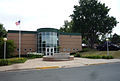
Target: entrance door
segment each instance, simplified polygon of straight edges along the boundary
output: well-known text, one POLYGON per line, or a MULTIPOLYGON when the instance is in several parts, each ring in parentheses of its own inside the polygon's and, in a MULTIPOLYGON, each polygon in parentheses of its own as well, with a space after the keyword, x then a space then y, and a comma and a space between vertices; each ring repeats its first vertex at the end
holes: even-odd
POLYGON ((46 47, 46 56, 52 56, 54 53, 54 47, 46 47))

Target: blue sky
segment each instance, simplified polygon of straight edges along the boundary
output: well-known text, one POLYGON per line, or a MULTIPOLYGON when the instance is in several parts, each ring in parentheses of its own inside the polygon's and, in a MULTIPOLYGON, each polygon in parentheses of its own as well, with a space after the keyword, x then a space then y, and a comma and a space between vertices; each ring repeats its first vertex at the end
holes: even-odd
MULTIPOLYGON (((16 27, 15 22, 19 20, 21 20, 21 25, 20 25, 22 30, 27 30, 36 31, 36 29, 44 27, 50 27, 59 29, 64 23, 64 20, 69 20, 70 22, 71 18, 69 17, 73 12, 73 6, 78 4, 78 0, 0 0, 0 23, 4 24, 4 27, 8 30, 18 30, 19 28, 20 27, 16 27)), ((112 16, 116 17, 117 21, 120 22, 120 0, 98 0, 100 1, 110 8, 111 8, 110 12, 108 13, 112 16)), ((120 24, 119 24, 113 29, 113 33, 116 33, 120 35, 120 24)))

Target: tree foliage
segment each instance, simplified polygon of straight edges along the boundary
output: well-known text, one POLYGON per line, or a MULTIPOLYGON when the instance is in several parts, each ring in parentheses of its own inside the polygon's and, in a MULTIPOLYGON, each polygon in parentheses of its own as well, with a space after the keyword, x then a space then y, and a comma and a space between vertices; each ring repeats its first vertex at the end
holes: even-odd
POLYGON ((72 23, 74 22, 70 21, 72 22, 68 22, 66 19, 64 22, 64 24, 61 28, 60 26, 60 32, 66 32, 71 33, 72 31, 72 23))
MULTIPOLYGON (((6 57, 10 57, 14 51, 15 47, 14 42, 13 40, 7 40, 6 45, 6 57)), ((0 38, 0 58, 3 58, 4 54, 4 42, 2 38, 0 38)))
POLYGON ((111 42, 115 44, 120 44, 120 36, 115 33, 110 39, 111 42))
MULTIPOLYGON (((3 38, 6 37, 7 33, 5 29, 1 23, 0 25, 0 58, 3 58, 4 54, 4 43, 3 38)), ((13 40, 7 40, 6 45, 6 57, 10 57, 10 56, 14 51, 15 47, 14 42, 13 40)))
POLYGON ((96 41, 97 38, 98 40, 99 35, 105 35, 107 33, 111 33, 113 28, 115 27, 117 23, 116 18, 112 17, 114 16, 109 16, 108 12, 110 11, 110 7, 109 9, 108 6, 104 6, 106 5, 99 2, 96 0, 80 0, 79 3, 79 5, 74 6, 74 10, 72 15, 71 16, 73 23, 72 27, 72 31, 75 32, 81 33, 83 38, 88 41, 89 47, 90 45, 91 49, 96 41))
POLYGON ((0 24, 0 38, 5 37, 6 37, 7 33, 4 27, 3 28, 3 24, 0 24))
MULTIPOLYGON (((14 51, 15 47, 16 48, 13 40, 8 40, 6 43, 6 57, 10 57, 14 51)), ((3 58, 4 54, 4 43, 3 39, 0 39, 0 58, 3 58)))

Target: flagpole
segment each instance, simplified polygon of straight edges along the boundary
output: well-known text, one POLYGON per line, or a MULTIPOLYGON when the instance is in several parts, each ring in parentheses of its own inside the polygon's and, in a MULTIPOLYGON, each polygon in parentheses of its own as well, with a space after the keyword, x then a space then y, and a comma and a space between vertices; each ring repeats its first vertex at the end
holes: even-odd
POLYGON ((19 59, 21 56, 21 28, 19 24, 19 59))

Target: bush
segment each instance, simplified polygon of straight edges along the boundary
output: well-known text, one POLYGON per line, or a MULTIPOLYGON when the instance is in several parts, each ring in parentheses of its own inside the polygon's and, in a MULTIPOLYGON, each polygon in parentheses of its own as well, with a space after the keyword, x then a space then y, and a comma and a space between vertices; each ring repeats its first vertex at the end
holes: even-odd
POLYGON ((109 55, 110 56, 105 55, 101 57, 104 59, 113 59, 113 56, 109 55))
MULTIPOLYGON (((12 56, 12 52, 13 53, 15 48, 16 48, 13 40, 8 40, 6 43, 6 58, 10 58, 12 56)), ((4 43, 3 38, 0 38, 0 58, 2 59, 4 56, 4 43)))
POLYGON ((37 55, 33 54, 29 54, 28 53, 27 58, 31 59, 36 58, 42 58, 44 56, 42 55, 37 55))
POLYGON ((4 59, 6 60, 3 59, 0 59, 0 66, 10 65, 8 64, 10 64, 8 60, 4 59))
POLYGON ((26 58, 10 58, 12 59, 7 59, 3 60, 5 59, 0 59, 0 66, 11 65, 12 64, 19 63, 23 63, 28 59, 26 58))
POLYGON ((7 60, 10 61, 11 64, 19 63, 23 63, 28 59, 26 58, 12 58, 7 60))
POLYGON ((113 56, 109 55, 110 56, 104 55, 83 55, 80 57, 84 58, 88 58, 95 59, 113 59, 113 56))
POLYGON ((81 55, 78 51, 75 55, 74 53, 74 57, 81 57, 81 55))

